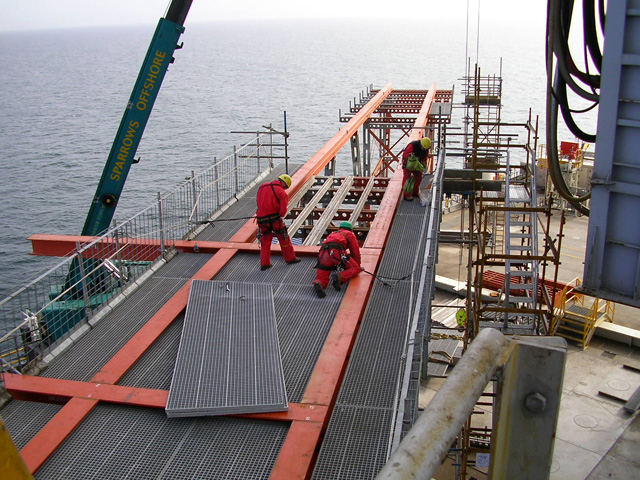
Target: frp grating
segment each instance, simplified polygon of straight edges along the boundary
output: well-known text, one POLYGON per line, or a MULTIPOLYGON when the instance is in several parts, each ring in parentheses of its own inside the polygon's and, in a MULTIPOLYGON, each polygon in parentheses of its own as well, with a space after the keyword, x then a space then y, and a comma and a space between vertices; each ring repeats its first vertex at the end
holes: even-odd
POLYGON ((212 415, 282 411, 288 409, 276 324, 272 288, 270 284, 194 280, 191 285, 182 334, 165 413, 170 417, 212 415))
POLYGON ((286 437, 289 426, 288 422, 255 421, 239 418, 209 417, 168 419, 162 410, 99 404, 72 433, 36 473, 36 480, 58 480, 65 478, 104 480, 110 479, 127 480, 162 480, 203 479, 207 478, 240 480, 269 478, 279 451, 286 437), (96 453, 90 455, 82 454, 87 451, 96 453))
POLYGON ((303 257, 300 263, 288 265, 281 257, 273 255, 271 260, 273 267, 265 271, 259 271, 259 258, 255 255, 239 253, 217 274, 216 279, 243 282, 265 282, 273 284, 276 318, 288 399, 292 402, 299 403, 302 399, 308 382, 346 290, 336 291, 331 288, 327 289, 327 296, 321 299, 317 297, 312 287, 316 272, 314 268, 316 258, 303 257))
POLYGON ((373 479, 385 463, 390 452, 393 436, 396 421, 398 397, 405 365, 408 339, 425 248, 426 240, 423 229, 428 219, 428 210, 417 202, 402 202, 394 221, 377 274, 385 277, 386 286, 377 280, 374 284, 354 347, 320 451, 312 476, 313 480, 356 479, 373 479))

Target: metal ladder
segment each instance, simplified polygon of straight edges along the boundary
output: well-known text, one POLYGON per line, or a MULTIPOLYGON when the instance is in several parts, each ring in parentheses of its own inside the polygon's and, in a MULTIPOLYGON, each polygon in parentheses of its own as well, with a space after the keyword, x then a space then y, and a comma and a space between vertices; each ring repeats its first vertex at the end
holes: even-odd
MULTIPOLYGON (((506 333, 516 330, 520 333, 535 333, 538 303, 538 261, 531 258, 536 256, 538 251, 537 234, 537 213, 530 208, 536 205, 536 194, 535 175, 530 174, 528 182, 514 184, 511 173, 510 152, 507 151, 506 160, 508 173, 505 177, 505 205, 507 209, 505 214, 504 242, 506 259, 505 266, 505 280, 504 297, 505 305, 512 305, 520 311, 514 312, 505 311, 503 319, 503 328, 506 333)), ((525 171, 525 181, 527 176, 525 171)))

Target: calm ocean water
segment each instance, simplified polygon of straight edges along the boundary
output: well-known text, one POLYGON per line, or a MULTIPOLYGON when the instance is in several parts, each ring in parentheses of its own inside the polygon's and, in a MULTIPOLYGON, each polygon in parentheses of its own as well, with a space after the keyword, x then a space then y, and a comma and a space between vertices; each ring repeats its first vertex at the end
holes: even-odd
MULTIPOLYGON (((350 101, 369 86, 380 88, 390 82, 398 89, 428 88, 432 82, 460 93, 466 63, 464 24, 407 26, 406 22, 356 21, 286 21, 207 24, 190 24, 187 18, 183 47, 167 74, 137 154, 142 161, 131 169, 115 218, 124 219, 152 203, 157 193, 169 190, 193 171, 200 171, 247 139, 230 131, 253 131, 269 123, 281 129, 285 109, 290 133, 290 154, 293 162, 305 162, 343 125, 338 122, 339 109, 347 110, 350 101)), ((140 26, 10 33, 0 33, 0 156, 2 160, 0 226, 0 299, 6 296, 59 260, 30 257, 31 245, 26 239, 34 233, 79 234, 125 107, 155 26, 140 26)), ((525 24, 483 32, 479 59, 483 74, 499 74, 501 58, 504 83, 504 121, 525 122, 530 107, 543 118, 545 99, 544 33, 525 24)), ((475 45, 468 50, 475 62, 475 45)))

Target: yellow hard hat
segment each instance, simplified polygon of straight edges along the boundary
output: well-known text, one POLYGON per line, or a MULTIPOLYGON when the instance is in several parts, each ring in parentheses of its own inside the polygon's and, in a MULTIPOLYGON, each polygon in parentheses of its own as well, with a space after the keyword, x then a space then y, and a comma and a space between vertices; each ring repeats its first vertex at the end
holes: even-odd
POLYGON ((285 183, 286 187, 287 188, 289 188, 291 186, 292 180, 290 176, 286 174, 283 174, 278 177, 281 181, 285 183))
POLYGON ((431 144, 431 142, 430 138, 426 137, 424 137, 419 141, 421 142, 421 146, 426 150, 430 148, 431 144))

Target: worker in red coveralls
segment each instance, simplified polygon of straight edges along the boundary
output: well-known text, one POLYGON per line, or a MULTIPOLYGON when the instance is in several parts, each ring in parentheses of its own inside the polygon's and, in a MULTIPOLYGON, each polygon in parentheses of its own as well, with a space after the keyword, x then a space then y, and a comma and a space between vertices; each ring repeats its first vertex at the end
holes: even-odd
POLYGON ((359 274, 364 269, 360 267, 361 261, 360 251, 357 239, 353 232, 353 228, 350 222, 342 222, 338 230, 329 234, 323 243, 320 249, 318 258, 316 278, 313 283, 314 290, 319 298, 327 296, 324 290, 328 285, 331 273, 341 266, 344 270, 335 274, 332 284, 335 290, 341 290, 341 285, 359 274))
POLYGON ((405 200, 412 201, 414 197, 419 197, 419 190, 429 151, 431 144, 431 140, 427 137, 423 137, 422 139, 410 142, 403 151, 402 155, 403 177, 403 196, 405 200), (412 190, 407 191, 404 187, 412 176, 414 183, 412 190))
POLYGON ((275 181, 263 183, 259 188, 257 194, 257 210, 256 214, 258 226, 258 237, 260 241, 261 249, 260 256, 261 270, 265 270, 271 267, 270 254, 274 234, 281 245, 281 252, 287 264, 299 263, 301 259, 296 256, 291 240, 288 235, 284 221, 288 208, 288 196, 285 190, 289 188, 292 182, 290 175, 282 174, 275 181))

